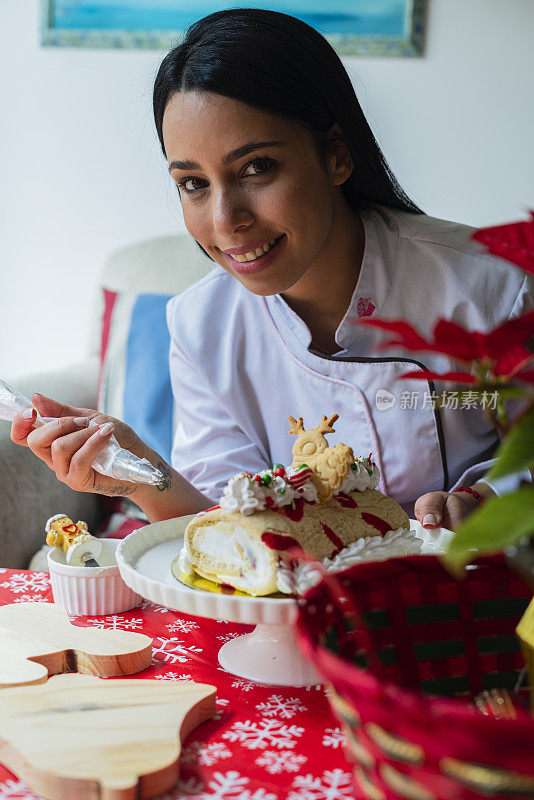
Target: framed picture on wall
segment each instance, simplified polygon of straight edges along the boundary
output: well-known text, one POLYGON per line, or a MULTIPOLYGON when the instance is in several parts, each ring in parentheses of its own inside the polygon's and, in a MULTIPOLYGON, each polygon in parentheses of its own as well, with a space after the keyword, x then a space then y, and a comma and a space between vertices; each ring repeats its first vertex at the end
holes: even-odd
POLYGON ((421 56, 423 51, 425 20, 427 0, 306 0, 262 2, 225 3, 220 0, 191 0, 185 4, 182 0, 42 0, 42 44, 47 46, 167 49, 177 42, 185 29, 196 20, 210 13, 230 7, 248 7, 265 8, 290 14, 301 19, 314 27, 330 41, 338 53, 346 55, 421 56))

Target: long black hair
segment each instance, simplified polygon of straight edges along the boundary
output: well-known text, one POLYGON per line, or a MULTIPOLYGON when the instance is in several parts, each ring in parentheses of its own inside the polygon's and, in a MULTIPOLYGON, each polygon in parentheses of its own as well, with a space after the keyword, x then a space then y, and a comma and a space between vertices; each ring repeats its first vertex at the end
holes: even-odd
POLYGON ((168 53, 161 64, 154 84, 153 103, 155 123, 161 147, 166 157, 162 129, 165 107, 172 95, 179 91, 208 91, 225 96, 302 124, 313 136, 321 153, 325 152, 327 135, 335 122, 340 126, 344 141, 350 152, 354 166, 352 174, 342 186, 348 205, 357 209, 374 202, 414 213, 423 213, 409 198, 398 183, 376 141, 363 113, 348 75, 339 57, 324 37, 313 28, 297 18, 275 11, 246 8, 220 11, 202 18, 189 28, 183 41, 168 53))

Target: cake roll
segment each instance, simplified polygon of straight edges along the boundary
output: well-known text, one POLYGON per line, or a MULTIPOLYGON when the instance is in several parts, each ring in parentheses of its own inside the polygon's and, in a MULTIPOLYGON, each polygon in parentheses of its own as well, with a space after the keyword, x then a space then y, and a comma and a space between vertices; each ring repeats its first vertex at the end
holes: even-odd
POLYGON ((184 547, 173 568, 173 572, 189 574, 193 571, 206 579, 244 591, 253 596, 266 595, 280 591, 288 593, 287 562, 298 553, 304 553, 317 561, 335 557, 359 538, 382 536, 399 529, 410 530, 409 518, 397 503, 374 489, 368 489, 363 491, 341 492, 322 504, 299 498, 286 505, 270 508, 247 515, 237 511, 228 511, 219 506, 198 514, 186 528, 184 547))

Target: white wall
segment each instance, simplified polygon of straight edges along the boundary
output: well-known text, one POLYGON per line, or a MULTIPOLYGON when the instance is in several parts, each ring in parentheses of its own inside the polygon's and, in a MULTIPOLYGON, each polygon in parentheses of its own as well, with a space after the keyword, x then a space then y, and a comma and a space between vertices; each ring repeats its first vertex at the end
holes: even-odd
MULTIPOLYGON (((10 377, 72 363, 87 353, 92 308, 102 262, 115 248, 151 237, 183 230, 179 206, 159 150, 151 115, 151 86, 162 52, 45 48, 39 45, 39 0, 0 0, 0 377, 10 377)), ((405 190, 430 214, 477 225, 517 219, 534 200, 533 96, 534 54, 534 3, 530 0, 430 0, 426 53, 422 59, 350 58, 345 61, 361 101, 386 156, 405 190)))

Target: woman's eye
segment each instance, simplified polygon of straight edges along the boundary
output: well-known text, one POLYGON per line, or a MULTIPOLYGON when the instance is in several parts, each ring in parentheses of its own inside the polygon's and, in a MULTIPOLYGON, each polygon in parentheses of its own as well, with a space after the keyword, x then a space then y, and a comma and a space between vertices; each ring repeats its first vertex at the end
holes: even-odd
POLYGON ((192 177, 188 177, 181 180, 177 184, 179 188, 184 190, 187 193, 193 193, 200 190, 200 189, 205 188, 206 182, 204 179, 196 178, 192 177))
POLYGON ((266 157, 262 157, 254 160, 247 164, 243 173, 243 176, 258 175, 262 174, 267 171, 272 167, 274 163, 273 159, 266 157))

